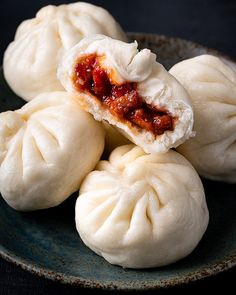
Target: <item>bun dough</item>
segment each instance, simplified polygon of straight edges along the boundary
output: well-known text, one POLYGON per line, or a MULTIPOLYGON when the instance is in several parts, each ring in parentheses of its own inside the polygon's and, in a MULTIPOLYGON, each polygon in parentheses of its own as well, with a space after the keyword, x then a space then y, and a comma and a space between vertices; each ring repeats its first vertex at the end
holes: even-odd
POLYGON ((236 181, 236 68, 232 63, 226 62, 214 56, 208 55, 204 55, 183 61, 175 65, 170 71, 183 85, 189 93, 193 106, 195 117, 194 127, 197 136, 189 140, 179 147, 178 151, 184 155, 193 165, 202 176, 210 179, 235 183, 236 181))
POLYGON ((103 151, 104 143, 104 132, 102 126, 97 122, 87 113, 81 109, 77 101, 72 96, 65 92, 55 92, 53 93, 45 93, 40 95, 22 108, 16 111, 10 111, 0 114, 0 191, 3 197, 9 205, 15 209, 24 211, 48 208, 58 205, 62 202, 74 192, 78 190, 81 182, 85 175, 92 170, 98 161, 103 151))
POLYGON ((166 265, 174 262, 188 255, 197 245, 207 227, 209 217, 203 188, 200 178, 189 162, 181 155, 171 150, 164 154, 145 154, 141 148, 133 145, 127 145, 116 148, 111 154, 109 161, 100 161, 96 170, 86 176, 80 188, 80 194, 76 204, 76 225, 80 236, 86 245, 98 254, 104 257, 110 263, 129 268, 146 268, 166 265))
POLYGON ((125 137, 115 128, 111 125, 107 123, 104 120, 103 124, 106 133, 105 138, 105 152, 109 155, 116 147, 127 144, 128 144, 132 143, 125 137))
POLYGON ((65 53, 59 65, 58 72, 58 77, 66 90, 77 95, 83 108, 93 114, 97 121, 105 120, 120 130, 127 138, 141 147, 148 153, 165 152, 170 148, 178 146, 192 135, 193 115, 192 109, 186 92, 182 86, 166 71, 162 65, 156 62, 156 55, 147 49, 138 51, 136 42, 130 44, 116 40, 110 38, 102 35, 97 35, 85 38, 78 44, 65 53), (73 76, 76 64, 79 58, 93 54, 103 57, 101 66, 105 69, 109 77, 110 81, 116 85, 127 83, 136 83, 138 92, 145 101, 149 105, 167 110, 172 116, 176 118, 175 122, 174 131, 165 131, 163 135, 156 136, 151 132, 119 120, 116 116, 112 115, 110 111, 102 105, 101 101, 97 99, 92 93, 78 91, 73 80, 73 76))
POLYGON ((3 66, 5 78, 12 89, 16 94, 28 101, 43 92, 63 90, 63 88, 56 76, 56 72, 59 58, 63 52, 76 44, 85 36, 97 33, 101 33, 122 40, 126 40, 125 34, 114 19, 105 9, 87 3, 80 2, 71 4, 56 6, 49 5, 39 10, 35 18, 24 21, 17 29, 14 41, 10 44, 5 52, 3 66))

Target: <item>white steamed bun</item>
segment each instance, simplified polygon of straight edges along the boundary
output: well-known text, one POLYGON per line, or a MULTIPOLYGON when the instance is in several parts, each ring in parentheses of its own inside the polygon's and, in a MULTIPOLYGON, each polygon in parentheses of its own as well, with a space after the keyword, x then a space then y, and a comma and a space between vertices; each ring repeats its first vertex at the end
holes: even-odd
POLYGON ((200 175, 210 179, 234 183, 236 182, 236 67, 232 63, 226 62, 217 57, 209 55, 204 55, 182 61, 171 68, 170 73, 175 76, 188 92, 193 106, 195 118, 194 125, 196 136, 186 142, 178 148, 178 151, 186 157, 194 166, 200 175))
POLYGON ((141 148, 133 145, 125 145, 117 148, 112 152, 108 161, 102 161, 98 164, 97 169, 86 176, 80 188, 80 194, 76 203, 76 225, 80 236, 86 245, 98 254, 104 257, 110 263, 129 268, 144 268, 162 266, 172 263, 188 255, 196 246, 202 237, 208 225, 208 211, 205 199, 204 190, 200 178, 192 166, 183 156, 171 150, 164 154, 145 154, 141 148))
POLYGON ((47 208, 58 205, 73 193, 78 190, 81 182, 85 175, 93 169, 102 154, 104 145, 104 131, 100 124, 93 119, 91 115, 82 110, 74 97, 65 92, 54 92, 41 94, 22 108, 16 111, 9 111, 0 114, 0 191, 3 197, 10 206, 18 210, 26 211, 47 208))
POLYGON ((62 53, 76 44, 85 36, 97 33, 101 33, 122 40, 126 40, 126 36, 118 24, 110 14, 104 9, 88 3, 79 2, 71 4, 56 6, 49 5, 39 10, 35 18, 27 20, 21 23, 16 32, 15 39, 8 47, 5 53, 3 66, 5 78, 12 89, 16 94, 28 101, 43 92, 63 90, 63 88, 56 76, 56 71, 59 59, 62 53))

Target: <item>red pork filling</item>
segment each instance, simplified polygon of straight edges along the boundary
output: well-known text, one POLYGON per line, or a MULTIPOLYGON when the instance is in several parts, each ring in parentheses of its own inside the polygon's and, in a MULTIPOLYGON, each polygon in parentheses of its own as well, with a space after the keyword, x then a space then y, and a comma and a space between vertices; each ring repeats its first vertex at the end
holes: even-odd
POLYGON ((166 131, 173 131, 173 118, 166 110, 155 107, 146 103, 138 93, 137 88, 135 83, 127 83, 116 85, 111 81, 105 69, 103 69, 99 63, 97 55, 92 54, 81 57, 76 63, 74 70, 73 83, 78 91, 88 92, 96 97, 103 105, 105 107, 109 109, 110 113, 121 121, 125 122, 129 122, 134 126, 144 129, 151 132, 155 135, 161 135, 166 131))

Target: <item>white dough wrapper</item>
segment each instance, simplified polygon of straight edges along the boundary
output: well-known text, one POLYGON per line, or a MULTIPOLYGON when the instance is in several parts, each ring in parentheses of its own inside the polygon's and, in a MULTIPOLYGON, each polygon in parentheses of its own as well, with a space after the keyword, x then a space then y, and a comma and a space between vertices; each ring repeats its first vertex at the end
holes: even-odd
POLYGON ((209 179, 234 183, 236 182, 236 68, 235 64, 222 60, 217 57, 209 55, 203 55, 191 59, 185 60, 177 64, 170 69, 170 73, 175 76, 188 92, 193 106, 195 118, 194 125, 194 129, 197 135, 180 146, 177 150, 186 157, 193 165, 199 173, 201 175, 209 179))
POLYGON ((8 47, 5 53, 3 63, 4 75, 9 85, 15 93, 27 101, 29 101, 39 94, 45 92, 64 90, 56 75, 58 61, 63 52, 78 43, 84 37, 96 33, 100 33, 122 40, 126 40, 126 36, 119 25, 110 14, 109 12, 102 8, 88 3, 78 2, 78 3, 56 6, 51 5, 41 8, 33 19, 27 20, 21 23, 16 32, 14 40, 8 47))
MULTIPOLYGON (((139 51, 137 42, 131 43, 130 44, 101 35, 97 35, 85 38, 78 44, 66 52, 63 56, 58 69, 58 77, 62 84, 68 92, 77 94, 83 108, 92 114, 99 121, 104 120, 116 127, 130 140, 141 147, 148 153, 165 152, 169 149, 177 146, 182 143, 192 135, 193 117, 193 111, 187 93, 180 83, 171 75, 168 73, 162 65, 156 62, 156 55, 147 49, 139 51), (168 130, 160 135, 156 135, 151 131, 130 122, 126 120, 122 120, 112 113, 108 107, 90 91, 85 90, 83 91, 79 90, 75 82, 75 72, 79 60, 92 55, 96 55, 100 68, 104 70, 109 78, 111 85, 119 87, 128 83, 134 85, 139 96, 148 107, 150 112, 150 107, 156 110, 165 110, 173 119, 173 130, 168 130)), ((121 104, 122 108, 129 107, 129 97, 128 102, 121 104)), ((122 96, 127 98, 129 94, 122 96)))
POLYGON ((108 155, 117 147, 123 145, 130 144, 131 142, 125 137, 115 128, 111 125, 104 121, 103 124, 106 133, 105 138, 105 151, 108 155))
POLYGON ((85 175, 93 169, 99 160, 104 148, 104 131, 102 125, 96 122, 90 114, 82 110, 76 99, 71 95, 65 92, 43 93, 18 110, 5 112, 0 114, 0 191, 3 197, 10 206, 17 210, 24 211, 34 210, 47 208, 55 206, 61 203, 74 192, 78 190, 81 182, 85 175))
POLYGON ((147 268, 168 265, 188 255, 197 246, 207 227, 209 216, 203 186, 197 173, 191 165, 183 156, 172 150, 164 154, 145 154, 139 146, 127 145, 116 148, 111 154, 109 160, 99 162, 97 169, 86 176, 80 188, 80 194, 76 203, 76 225, 80 236, 86 245, 98 254, 104 257, 108 262, 128 268, 147 268))

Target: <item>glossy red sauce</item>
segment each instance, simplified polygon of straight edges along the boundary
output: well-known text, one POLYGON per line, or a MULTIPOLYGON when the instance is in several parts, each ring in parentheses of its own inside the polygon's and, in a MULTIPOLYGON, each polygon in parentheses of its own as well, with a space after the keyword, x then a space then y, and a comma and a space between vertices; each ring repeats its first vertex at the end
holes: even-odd
POLYGON ((122 121, 128 121, 136 126, 151 132, 155 135, 160 135, 167 131, 173 130, 173 117, 165 110, 156 108, 144 102, 141 96, 137 92, 135 83, 126 83, 119 85, 112 84, 105 70, 100 66, 96 55, 92 54, 80 58, 76 64, 73 79, 74 84, 79 91, 86 91, 94 95, 109 109, 111 113, 122 121))

